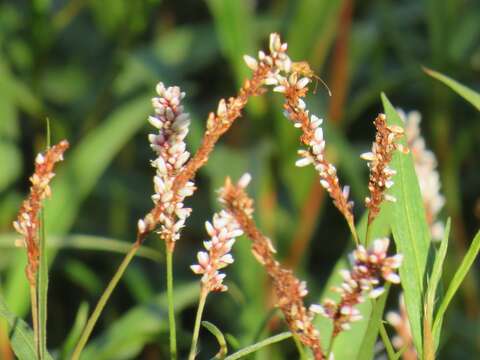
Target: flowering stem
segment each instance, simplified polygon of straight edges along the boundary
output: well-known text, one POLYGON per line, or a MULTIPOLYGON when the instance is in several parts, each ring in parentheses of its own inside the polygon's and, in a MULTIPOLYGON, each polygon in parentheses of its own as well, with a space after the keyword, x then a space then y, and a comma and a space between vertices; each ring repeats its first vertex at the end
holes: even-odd
POLYGON ((331 335, 328 348, 326 355, 326 359, 329 359, 332 352, 335 339, 336 339, 335 330, 334 330, 331 335))
POLYGON ((192 339, 191 348, 188 360, 194 360, 196 355, 196 351, 198 340, 201 321, 202 316, 206 300, 208 293, 209 292, 202 287, 200 294, 198 307, 196 317, 194 328, 194 331, 192 339))
POLYGON ((169 249, 167 242, 165 242, 166 246, 166 261, 167 285, 168 310, 169 320, 170 342, 170 356, 172 360, 177 359, 176 334, 175 315, 174 310, 173 287, 173 251, 169 249))
POLYGON ((137 240, 128 252, 101 296, 84 329, 72 355, 71 360, 78 360, 92 332, 95 325, 112 293, 123 275, 126 269, 140 247, 141 243, 137 240))
POLYGON ((31 307, 32 315, 32 321, 34 333, 35 350, 37 358, 38 360, 40 357, 40 341, 39 337, 38 316, 38 305, 37 296, 36 285, 34 284, 30 284, 31 307))

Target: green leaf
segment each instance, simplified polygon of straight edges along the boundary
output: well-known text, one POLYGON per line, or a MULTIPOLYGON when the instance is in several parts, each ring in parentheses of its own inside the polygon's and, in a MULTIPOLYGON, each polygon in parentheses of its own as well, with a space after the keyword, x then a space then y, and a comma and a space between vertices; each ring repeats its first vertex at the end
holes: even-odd
POLYGON ((60 359, 68 359, 72 352, 76 344, 87 321, 89 308, 88 303, 82 302, 78 310, 75 318, 74 323, 63 345, 60 357, 60 359))
POLYGON ((228 352, 228 350, 224 335, 223 334, 215 325, 207 321, 202 321, 202 326, 203 326, 214 335, 217 340, 220 347, 219 352, 215 355, 214 359, 224 359, 228 352))
MULTIPOLYGON (((12 313, 9 310, 2 296, 0 294, 0 316, 6 320, 10 329, 9 337, 12 348, 19 360, 29 360, 36 359, 36 353, 33 333, 30 327, 21 319, 17 317, 12 313)), ((51 356, 46 351, 45 355, 45 359, 49 360, 53 360, 51 356)))
POLYGON ((226 357, 225 360, 234 360, 242 358, 263 348, 270 345, 284 340, 292 337, 292 332, 284 332, 279 334, 278 334, 268 338, 249 346, 238 351, 226 357))
MULTIPOLYGON (((404 260, 400 270, 400 274, 404 291, 406 307, 411 327, 414 343, 421 359, 422 355, 422 322, 425 273, 430 241, 430 233, 425 216, 425 212, 411 153, 406 155, 396 150, 390 166, 398 173, 393 177, 394 185, 391 190, 391 195, 395 196, 397 200, 393 205, 392 230, 398 252, 404 255, 404 260)), ((389 125, 395 125, 403 127, 403 122, 386 96, 382 92, 382 100, 389 125)), ((401 143, 405 145, 405 139, 401 139, 401 143)))
POLYGON ((451 281, 447 291, 446 292, 444 297, 441 302, 435 317, 433 328, 433 333, 434 339, 440 337, 441 327, 442 321, 448 306, 456 293, 465 277, 473 264, 474 261, 477 256, 480 249, 480 230, 474 238, 467 252, 453 278, 451 281))
POLYGON ((436 79, 440 81, 450 88, 470 103, 478 110, 480 111, 480 94, 469 88, 465 86, 453 79, 447 76, 428 68, 424 67, 423 69, 427 74, 436 79))
MULTIPOLYGON (((441 279, 443 271, 443 264, 447 253, 448 245, 451 223, 450 217, 447 221, 443 238, 439 248, 435 256, 434 262, 431 274, 429 280, 426 298, 426 307, 427 315, 431 321, 433 319, 433 312, 434 312, 437 289, 441 279)), ((438 333, 436 338, 433 336, 436 334, 432 334, 433 340, 435 344, 435 350, 438 346, 440 333, 438 333)), ((431 327, 428 331, 432 332, 431 327)), ((432 326, 431 322, 429 325, 432 326)))

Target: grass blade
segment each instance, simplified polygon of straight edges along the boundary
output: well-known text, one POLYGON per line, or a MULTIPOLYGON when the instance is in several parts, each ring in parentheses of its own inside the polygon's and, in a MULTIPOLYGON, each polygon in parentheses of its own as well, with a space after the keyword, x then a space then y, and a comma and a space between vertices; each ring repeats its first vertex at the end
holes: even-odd
MULTIPOLYGON (((411 154, 404 155, 398 151, 393 156, 391 167, 398 172, 393 179, 395 183, 391 190, 391 194, 398 200, 393 205, 393 212, 392 231, 398 252, 404 254, 404 260, 400 270, 400 274, 404 291, 406 307, 411 327, 413 338, 419 357, 422 358, 422 349, 423 341, 422 326, 423 302, 425 274, 430 241, 430 234, 426 219, 422 198, 411 154)), ((396 111, 384 93, 381 94, 382 100, 389 125, 404 126, 396 111)), ((401 142, 406 146, 404 138, 401 142)))
POLYGON ((65 359, 69 358, 74 348, 74 347, 80 336, 83 328, 84 327, 88 317, 88 312, 89 308, 88 303, 83 302, 80 306, 77 312, 74 323, 63 345, 61 353, 60 359, 65 359))
POLYGON ((431 354, 438 347, 439 339, 439 332, 435 338, 432 332, 432 326, 433 316, 437 291, 442 275, 444 261, 446 256, 451 225, 451 221, 450 217, 447 221, 443 238, 439 248, 436 254, 427 290, 425 312, 426 310, 426 316, 429 321, 424 323, 427 328, 424 328, 425 337, 428 337, 432 339, 431 343, 427 344, 423 347, 430 346, 432 349, 431 354))
POLYGON ((478 110, 480 111, 480 94, 449 77, 431 69, 424 67, 423 69, 425 73, 434 78, 440 81, 450 88, 462 97, 471 104, 478 110))
POLYGON ((440 335, 442 321, 446 311, 453 297, 459 288, 461 284, 471 267, 480 250, 480 230, 474 238, 467 252, 453 278, 450 283, 445 295, 441 302, 436 314, 432 332, 434 338, 438 338, 440 335))
POLYGON ((207 321, 202 321, 202 326, 203 326, 214 335, 218 342, 220 348, 218 352, 215 356, 214 359, 224 359, 228 352, 228 349, 226 341, 224 336, 222 332, 213 324, 207 321))
MULTIPOLYGON (((19 360, 31 360, 36 358, 36 352, 33 332, 29 326, 21 319, 17 317, 12 313, 9 310, 2 296, 0 294, 0 316, 6 320, 10 329, 10 343, 15 354, 19 360)), ((45 360, 53 360, 51 356, 46 351, 45 356, 45 360)))
POLYGON ((239 359, 255 352, 265 347, 292 337, 292 332, 284 332, 279 334, 278 334, 256 343, 240 350, 226 357, 225 360, 234 360, 239 359))
MULTIPOLYGON (((61 237, 50 237, 46 248, 55 248, 56 250, 67 249, 72 249, 88 251, 96 251, 109 252, 121 254, 125 254, 131 249, 131 243, 115 239, 99 236, 78 234, 61 237)), ((163 256, 162 253, 152 248, 143 245, 137 252, 137 257, 142 257, 154 261, 159 262, 163 260, 163 256)), ((19 237, 15 234, 0 234, 0 248, 18 249, 20 254, 23 255, 24 251, 15 246, 15 239, 19 237)))

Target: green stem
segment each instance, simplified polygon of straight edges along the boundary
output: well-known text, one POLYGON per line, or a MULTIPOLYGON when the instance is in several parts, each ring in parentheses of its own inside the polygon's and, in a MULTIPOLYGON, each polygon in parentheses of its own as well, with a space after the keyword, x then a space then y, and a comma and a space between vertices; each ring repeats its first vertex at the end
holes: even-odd
POLYGON ((293 337, 293 339, 295 343, 299 354, 299 358, 302 360, 306 360, 307 358, 303 345, 298 336, 294 334, 293 337))
POLYGON ((31 284, 30 285, 31 306, 32 316, 32 321, 34 333, 34 338, 35 348, 37 359, 40 359, 40 342, 39 338, 38 319, 38 306, 37 295, 36 286, 31 284))
POLYGON ((89 319, 83 331, 72 355, 71 360, 78 360, 92 332, 95 325, 112 293, 123 275, 126 269, 140 247, 140 243, 136 241, 128 252, 104 291, 89 319))
POLYGON ((203 311, 208 293, 208 291, 206 291, 202 286, 202 289, 200 293, 199 302, 197 311, 192 340, 190 353, 188 358, 189 360, 193 360, 195 359, 198 340, 201 321, 203 311))
POLYGON ((170 356, 171 360, 175 360, 177 357, 176 331, 175 316, 174 304, 173 291, 173 251, 169 250, 167 243, 165 241, 166 247, 166 262, 167 270, 166 268, 167 278, 167 287, 168 309, 169 322, 170 342, 170 356))

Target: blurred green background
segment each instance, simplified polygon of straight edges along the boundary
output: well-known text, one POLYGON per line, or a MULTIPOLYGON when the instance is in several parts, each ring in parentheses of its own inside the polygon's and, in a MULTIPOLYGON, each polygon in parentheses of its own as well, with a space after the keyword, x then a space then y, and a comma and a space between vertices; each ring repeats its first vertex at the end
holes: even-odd
MULTIPOLYGON (((338 165, 341 181, 351 185, 358 217, 362 211, 367 179, 367 166, 357 155, 369 148, 374 135, 373 118, 381 111, 380 92, 385 91, 395 106, 423 113, 422 129, 429 147, 437 154, 446 205, 442 217, 452 216, 453 224, 450 271, 456 264, 480 224, 480 116, 471 105, 421 71, 422 64, 444 73, 479 91, 480 87, 480 1, 469 0, 378 0, 374 1, 332 0, 206 0, 163 1, 159 0, 45 0, 0 1, 0 287, 12 310, 27 318, 29 300, 23 271, 25 252, 14 247, 11 223, 27 191, 35 154, 45 148, 46 118, 50 118, 53 143, 67 137, 72 145, 59 169, 47 210, 48 241, 52 244, 49 299, 49 346, 60 356, 69 351, 67 336, 76 318, 80 322, 86 311, 84 303, 94 304, 134 236, 137 220, 151 208, 152 170, 148 160, 154 158, 146 140, 150 128, 145 118, 152 112, 150 102, 157 81, 180 86, 188 93, 184 103, 193 120, 188 140, 192 152, 198 147, 208 112, 215 109, 219 98, 234 95, 242 80, 251 74, 241 59, 243 54, 253 55, 265 46, 269 32, 279 32, 288 43, 292 60, 307 60, 334 92, 331 98, 322 87, 307 99, 311 111, 326 119, 325 130, 330 159, 338 165)), ((188 203, 194 210, 175 253, 175 270, 180 348, 188 348, 199 286, 189 268, 206 235, 202 225, 218 207, 215 192, 227 175, 236 178, 248 170, 254 177, 250 190, 256 199, 257 219, 263 231, 271 236, 279 250, 279 258, 294 268, 299 276, 308 281, 311 302, 317 301, 334 264, 349 243, 348 230, 320 187, 314 170, 294 168, 299 133, 281 115, 281 97, 269 94, 253 101, 217 147, 195 181, 200 189, 188 203)), ((144 252, 133 262, 107 307, 85 353, 86 359, 166 359, 168 339, 164 292, 165 281, 162 244, 152 235, 144 252)), ((241 238, 234 249, 235 264, 227 269, 229 293, 209 296, 205 317, 230 335, 232 344, 246 345, 281 329, 281 325, 264 327, 272 304, 266 279, 250 253, 248 239, 241 238)), ((472 273, 448 315, 440 357, 444 359, 477 359, 480 353, 478 266, 472 273)), ((287 344, 259 353, 261 359, 296 357, 293 345, 287 344)), ((215 353, 215 338, 203 330, 200 359, 215 353)), ((1 357, 9 360, 4 329, 0 337, 1 357)), ((392 294, 389 307, 397 307, 397 296, 392 294)))

